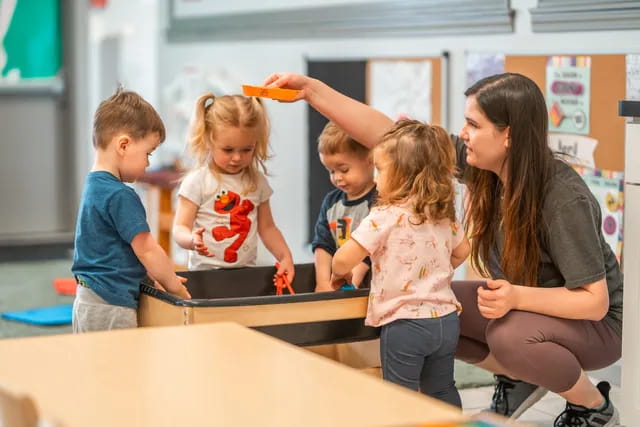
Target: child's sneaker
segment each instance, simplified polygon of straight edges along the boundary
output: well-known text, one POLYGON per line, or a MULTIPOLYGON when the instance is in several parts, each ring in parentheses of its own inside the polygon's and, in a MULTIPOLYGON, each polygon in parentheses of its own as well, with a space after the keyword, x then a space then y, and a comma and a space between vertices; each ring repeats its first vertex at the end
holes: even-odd
POLYGON ((508 417, 511 419, 516 419, 537 402, 548 392, 542 387, 538 386, 522 381, 514 380, 502 375, 495 375, 496 383, 491 405, 488 411, 508 417))
POLYGON ((601 409, 591 409, 581 406, 572 404, 567 402, 566 408, 556 419, 554 423, 554 427, 563 427, 567 426, 584 427, 610 427, 619 425, 619 418, 618 413, 609 398, 610 385, 607 381, 603 381, 597 384, 597 389, 601 392, 605 399, 605 406, 601 409))

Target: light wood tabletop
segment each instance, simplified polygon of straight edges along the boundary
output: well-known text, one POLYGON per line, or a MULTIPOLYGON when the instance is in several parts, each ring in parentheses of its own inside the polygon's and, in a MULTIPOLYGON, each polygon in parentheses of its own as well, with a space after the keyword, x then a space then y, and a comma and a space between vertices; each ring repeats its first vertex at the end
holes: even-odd
POLYGON ((144 328, 83 334, 0 340, 0 386, 11 392, 32 396, 42 417, 63 427, 110 426, 381 426, 415 425, 426 422, 459 421, 466 419, 455 408, 369 376, 294 346, 233 323, 215 323, 184 327, 144 328))

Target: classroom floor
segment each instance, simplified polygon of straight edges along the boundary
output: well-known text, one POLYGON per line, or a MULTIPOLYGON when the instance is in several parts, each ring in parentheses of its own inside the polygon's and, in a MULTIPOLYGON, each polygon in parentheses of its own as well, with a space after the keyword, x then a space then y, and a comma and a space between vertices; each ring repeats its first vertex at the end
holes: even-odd
MULTIPOLYGON (((73 304, 73 297, 60 295, 55 292, 53 286, 53 279, 57 277, 71 277, 70 267, 71 259, 59 259, 59 260, 25 262, 18 262, 0 263, 0 312, 23 310, 40 307, 44 307, 61 304, 73 304)), ((67 333, 71 333, 71 326, 36 326, 7 320, 0 318, 0 338, 32 336, 67 333)))
MULTIPOLYGON (((71 259, 56 259, 46 261, 0 262, 0 312, 19 310, 62 304, 69 304, 73 302, 73 297, 60 295, 55 292, 53 286, 53 279, 57 277, 70 277, 71 259)), ((492 375, 471 365, 456 361, 456 382, 461 392, 464 409, 466 413, 475 413, 486 407, 491 400, 493 389, 491 385, 493 381, 492 375)), ((555 394, 549 393, 533 407, 523 414, 520 420, 542 427, 552 426, 554 418, 564 409, 564 400, 555 394)), ((70 333, 71 325, 50 327, 36 326, 0 319, 0 338, 18 337, 70 333)), ((604 378, 612 383, 612 400, 617 403, 620 392, 620 363, 604 370, 591 372, 590 375, 596 382, 604 378)))

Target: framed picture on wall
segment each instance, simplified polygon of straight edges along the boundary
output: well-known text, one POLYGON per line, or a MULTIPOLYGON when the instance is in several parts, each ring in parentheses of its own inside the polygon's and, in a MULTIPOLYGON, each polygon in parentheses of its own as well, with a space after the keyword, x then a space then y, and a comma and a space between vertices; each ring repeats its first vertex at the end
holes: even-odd
POLYGON ((46 83, 56 78, 61 68, 62 60, 62 41, 60 9, 61 2, 57 0, 39 0, 36 7, 30 0, 0 1, 0 82, 8 84, 26 84, 36 82, 46 83))

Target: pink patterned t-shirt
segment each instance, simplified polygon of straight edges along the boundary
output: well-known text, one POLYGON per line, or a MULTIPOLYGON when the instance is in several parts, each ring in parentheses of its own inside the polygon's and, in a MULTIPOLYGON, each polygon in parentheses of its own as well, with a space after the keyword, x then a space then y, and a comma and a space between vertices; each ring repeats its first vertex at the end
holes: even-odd
POLYGON ((407 207, 399 206, 374 207, 353 233, 351 237, 369 252, 372 264, 372 281, 368 308, 365 324, 372 326, 380 326, 398 319, 409 319, 441 317, 456 311, 461 311, 461 307, 450 286, 453 270, 450 259, 452 251, 463 241, 464 233, 458 223, 445 220, 435 223, 428 221, 420 225, 411 224, 412 213, 407 207))

